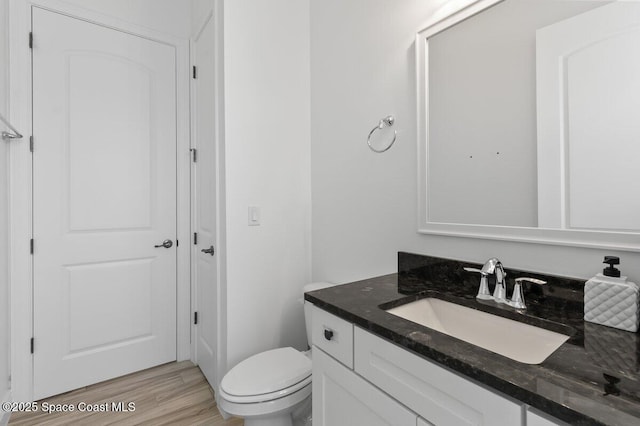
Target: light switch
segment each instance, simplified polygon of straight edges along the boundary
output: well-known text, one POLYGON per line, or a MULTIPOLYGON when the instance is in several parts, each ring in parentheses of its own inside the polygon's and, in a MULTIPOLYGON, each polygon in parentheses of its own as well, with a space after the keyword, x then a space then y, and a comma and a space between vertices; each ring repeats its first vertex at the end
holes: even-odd
POLYGON ((260 224, 260 208, 255 206, 249 206, 248 211, 248 225, 251 226, 259 226, 260 224))

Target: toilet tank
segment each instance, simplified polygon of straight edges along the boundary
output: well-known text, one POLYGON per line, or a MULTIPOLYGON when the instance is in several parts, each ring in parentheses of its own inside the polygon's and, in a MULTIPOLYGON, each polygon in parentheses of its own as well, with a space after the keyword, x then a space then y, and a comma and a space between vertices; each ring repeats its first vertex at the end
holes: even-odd
MULTIPOLYGON (((306 330, 308 345, 310 347, 312 346, 311 339, 311 308, 312 304, 304 300, 304 294, 302 299, 304 306, 304 310, 306 330)), ((324 282, 314 283, 308 284, 303 287, 303 293, 322 289, 335 286, 336 284, 324 282)))

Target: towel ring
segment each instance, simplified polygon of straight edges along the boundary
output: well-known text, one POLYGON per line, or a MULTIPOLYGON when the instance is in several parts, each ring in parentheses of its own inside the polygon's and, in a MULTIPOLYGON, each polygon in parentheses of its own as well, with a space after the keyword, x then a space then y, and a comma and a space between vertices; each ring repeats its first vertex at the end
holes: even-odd
POLYGON ((391 127, 394 125, 395 119, 394 117, 390 115, 380 120, 377 126, 372 129, 367 138, 367 143, 370 149, 374 152, 378 153, 382 153, 388 150, 392 147, 396 140, 397 136, 397 132, 398 131, 394 130, 394 135, 392 140, 388 146, 383 149, 378 149, 374 148, 371 144, 371 138, 375 131, 382 129, 385 127, 391 127))

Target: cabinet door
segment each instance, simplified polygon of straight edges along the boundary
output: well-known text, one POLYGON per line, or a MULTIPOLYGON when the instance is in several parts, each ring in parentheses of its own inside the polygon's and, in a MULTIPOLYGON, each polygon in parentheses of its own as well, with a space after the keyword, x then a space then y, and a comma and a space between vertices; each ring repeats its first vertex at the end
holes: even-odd
POLYGON ((526 419, 526 426, 562 426, 567 425, 567 423, 543 413, 529 407, 527 410, 526 419))
POLYGON ((496 426, 517 426, 522 425, 524 407, 519 402, 513 401, 435 363, 429 361, 355 326, 354 337, 354 369, 358 374, 396 399, 425 419, 437 425, 496 426))
POLYGON ((314 345, 313 352, 313 420, 314 426, 416 426, 417 416, 396 401, 392 399, 345 367, 314 345))

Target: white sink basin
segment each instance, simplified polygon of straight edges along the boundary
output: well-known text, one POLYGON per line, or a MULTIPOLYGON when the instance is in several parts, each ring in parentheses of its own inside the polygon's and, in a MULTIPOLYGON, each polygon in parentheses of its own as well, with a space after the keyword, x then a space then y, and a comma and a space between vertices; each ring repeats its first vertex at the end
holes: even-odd
POLYGON ((569 336, 462 306, 435 298, 426 298, 387 310, 387 312, 480 347, 526 364, 540 364, 566 341, 571 337, 569 336))

